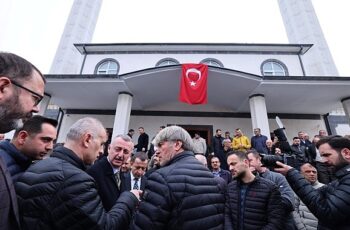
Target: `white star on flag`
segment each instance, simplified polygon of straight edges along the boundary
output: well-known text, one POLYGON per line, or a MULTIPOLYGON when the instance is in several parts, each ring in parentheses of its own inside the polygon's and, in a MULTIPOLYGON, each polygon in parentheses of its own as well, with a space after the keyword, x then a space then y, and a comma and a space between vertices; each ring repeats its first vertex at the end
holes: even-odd
POLYGON ((196 82, 192 81, 190 83, 191 86, 196 86, 196 82))

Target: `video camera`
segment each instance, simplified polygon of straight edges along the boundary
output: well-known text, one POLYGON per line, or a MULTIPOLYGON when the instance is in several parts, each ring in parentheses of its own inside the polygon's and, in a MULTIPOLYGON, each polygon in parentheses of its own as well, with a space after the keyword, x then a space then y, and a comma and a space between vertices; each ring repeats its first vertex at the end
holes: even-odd
POLYGON ((277 147, 281 149, 282 154, 280 155, 276 155, 260 154, 261 158, 261 161, 263 165, 270 168, 275 168, 279 166, 275 162, 279 161, 290 166, 298 169, 303 162, 303 159, 299 159, 299 156, 292 151, 292 149, 291 149, 284 131, 285 130, 284 126, 273 131, 275 135, 278 139, 278 142, 276 143, 277 147))

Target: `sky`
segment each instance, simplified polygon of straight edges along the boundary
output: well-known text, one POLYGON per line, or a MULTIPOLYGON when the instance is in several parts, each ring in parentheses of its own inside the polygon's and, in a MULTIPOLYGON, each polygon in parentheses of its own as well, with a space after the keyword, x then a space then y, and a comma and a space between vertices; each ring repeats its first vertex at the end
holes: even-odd
MULTIPOLYGON (((92 42, 97 43, 131 43, 136 42, 140 43, 157 42, 165 43, 169 42, 212 43, 288 43, 287 37, 280 14, 277 0, 224 0, 218 1, 206 0, 179 0, 175 1, 163 0, 103 0, 102 6, 92 42)), ((44 73, 48 73, 73 2, 72 0, 0 0, 0 51, 12 52, 24 57, 33 63, 44 73)), ((350 76, 350 68, 348 56, 350 52, 350 32, 348 24, 350 20, 350 0, 312 0, 313 4, 340 76, 350 76)))

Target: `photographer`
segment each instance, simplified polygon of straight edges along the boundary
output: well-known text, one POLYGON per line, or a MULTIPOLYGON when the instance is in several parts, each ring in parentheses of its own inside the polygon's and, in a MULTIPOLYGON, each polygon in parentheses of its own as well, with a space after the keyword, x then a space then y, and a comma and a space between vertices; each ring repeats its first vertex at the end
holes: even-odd
POLYGON ((350 140, 340 136, 330 136, 322 138, 318 141, 316 146, 319 150, 321 156, 326 164, 335 166, 337 179, 329 184, 315 190, 310 183, 295 169, 287 165, 277 162, 277 165, 281 168, 276 168, 275 171, 279 172, 286 176, 286 178, 293 190, 309 209, 319 220, 319 229, 325 229, 329 228, 338 230, 345 229, 349 229, 350 223, 350 216, 349 212, 350 208, 350 166, 348 162, 350 159, 350 140))

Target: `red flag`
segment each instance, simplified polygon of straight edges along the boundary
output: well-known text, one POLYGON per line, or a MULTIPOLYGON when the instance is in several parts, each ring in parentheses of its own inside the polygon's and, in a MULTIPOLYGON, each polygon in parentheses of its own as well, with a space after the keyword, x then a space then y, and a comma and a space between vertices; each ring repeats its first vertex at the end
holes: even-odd
POLYGON ((208 66, 203 64, 182 64, 182 73, 180 87, 179 100, 186 103, 191 104, 207 104, 207 84, 208 66))

